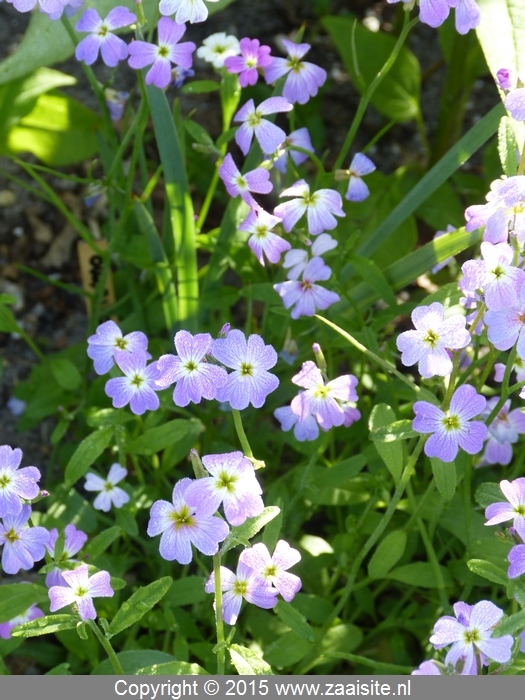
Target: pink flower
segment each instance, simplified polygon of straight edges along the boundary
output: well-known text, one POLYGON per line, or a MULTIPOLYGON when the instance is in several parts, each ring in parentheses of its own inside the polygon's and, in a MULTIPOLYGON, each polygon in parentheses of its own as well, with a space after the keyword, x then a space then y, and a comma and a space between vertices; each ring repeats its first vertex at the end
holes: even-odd
POLYGON ((271 50, 269 46, 261 45, 258 39, 250 39, 246 37, 240 40, 241 56, 231 56, 225 59, 224 65, 230 73, 239 73, 239 83, 243 88, 249 85, 255 85, 258 79, 259 74, 257 69, 267 67, 272 63, 271 50))

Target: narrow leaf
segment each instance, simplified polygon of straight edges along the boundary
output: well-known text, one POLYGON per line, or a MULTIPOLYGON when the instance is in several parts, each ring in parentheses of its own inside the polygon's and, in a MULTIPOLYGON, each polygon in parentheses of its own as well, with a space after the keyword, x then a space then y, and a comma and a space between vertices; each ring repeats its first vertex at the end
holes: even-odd
POLYGON ((270 506, 265 508, 261 515, 252 518, 248 518, 244 524, 236 527, 232 527, 228 536, 221 548, 221 553, 223 554, 234 547, 239 543, 248 541, 252 538, 269 522, 278 516, 280 512, 279 508, 275 506, 270 506))
POLYGON ((165 595, 173 583, 173 579, 168 576, 157 580, 147 586, 141 587, 126 601, 123 603, 113 619, 109 627, 109 633, 114 635, 126 629, 142 618, 144 614, 153 608, 165 595))
POLYGON ((278 617, 294 632, 300 637, 311 643, 314 643, 316 638, 312 629, 304 616, 288 603, 283 600, 279 600, 274 610, 278 617))
POLYGON ((129 451, 134 454, 141 455, 153 455, 191 434, 196 438, 203 429, 202 423, 196 419, 175 419, 157 427, 149 429, 129 445, 129 451))
POLYGON ((438 458, 431 458, 432 469, 436 484, 437 489, 445 501, 450 501, 453 497, 456 491, 457 485, 457 476, 455 462, 444 462, 438 458))
POLYGON ((236 669, 239 675, 274 675, 270 665, 261 658, 253 651, 245 647, 235 644, 231 644, 228 649, 232 663, 236 669))
POLYGON ((376 579, 384 578, 388 573, 397 563, 402 556, 406 547, 407 537, 404 531, 399 530, 389 533, 377 547, 368 565, 368 573, 371 578, 376 579))
POLYGON ((85 475, 90 466, 95 462, 109 445, 113 436, 113 427, 106 427, 92 433, 81 441, 68 463, 65 470, 65 486, 70 487, 85 475))
MULTIPOLYGON (((403 466, 403 445, 398 441, 390 442, 386 442, 372 438, 374 441, 374 445, 379 454, 393 478, 396 485, 401 477, 403 466)), ((377 404, 373 409, 369 421, 369 430, 373 433, 377 430, 396 422, 396 415, 393 409, 386 404, 377 404)))
POLYGON ((491 562, 479 559, 472 559, 467 562, 467 565, 470 571, 494 583, 504 586, 506 586, 508 582, 508 578, 505 571, 491 562))
POLYGON ((79 621, 78 615, 58 614, 38 618, 32 621, 24 623, 13 629, 11 632, 11 637, 35 637, 70 629, 75 629, 79 621))
POLYGON ((514 635, 521 632, 525 629, 525 610, 521 610, 521 611, 511 616, 502 622, 496 628, 493 634, 494 637, 500 637, 507 634, 514 635))

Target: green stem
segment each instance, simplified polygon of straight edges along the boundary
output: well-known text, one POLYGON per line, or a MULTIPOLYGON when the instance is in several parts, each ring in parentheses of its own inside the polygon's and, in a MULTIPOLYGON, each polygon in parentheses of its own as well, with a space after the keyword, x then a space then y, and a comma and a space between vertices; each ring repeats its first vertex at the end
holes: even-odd
POLYGON ((517 175, 523 175, 525 172, 525 144, 524 144, 521 155, 519 164, 518 166, 517 175))
POLYGON ((224 675, 225 671, 225 646, 224 625, 222 615, 222 599, 221 576, 221 557, 220 552, 213 556, 214 574, 215 598, 215 613, 217 644, 217 675, 224 675))
POLYGON ((217 162, 215 166, 214 172, 203 203, 196 223, 196 230, 197 234, 201 232, 209 211, 219 180, 219 162, 217 162))
POLYGON ((109 640, 103 635, 98 626, 93 620, 86 620, 86 622, 101 644, 105 651, 114 669, 115 675, 124 675, 124 671, 116 654, 109 640))
POLYGON ((395 46, 386 62, 366 90, 361 99, 358 108, 346 137, 342 148, 333 168, 333 172, 340 169, 346 158, 369 103, 374 93, 393 66, 411 29, 419 20, 416 18, 409 22, 409 12, 405 10, 404 24, 395 46))
POLYGON ((244 455, 250 459, 253 459, 254 457, 252 450, 243 427, 241 415, 239 410, 232 409, 232 413, 235 427, 239 440, 241 444, 244 455))

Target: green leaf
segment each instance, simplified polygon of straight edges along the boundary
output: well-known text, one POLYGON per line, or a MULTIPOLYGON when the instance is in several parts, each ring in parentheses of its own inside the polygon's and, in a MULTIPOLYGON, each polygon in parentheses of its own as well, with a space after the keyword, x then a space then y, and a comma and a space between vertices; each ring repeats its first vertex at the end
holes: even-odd
POLYGON ((273 609, 282 622, 300 637, 311 643, 315 643, 315 634, 303 615, 288 603, 283 600, 279 600, 277 604, 273 609))
MULTIPOLYGON (((416 562, 416 563, 405 565, 391 571, 386 578, 412 586, 424 588, 435 588, 439 585, 436 579, 433 567, 430 563, 422 562, 416 562)), ((452 582, 449 572, 444 567, 440 567, 446 585, 449 586, 452 582)))
POLYGON ((357 626, 350 624, 339 624, 330 628, 321 643, 321 652, 324 654, 332 652, 350 652, 357 648, 361 643, 363 639, 363 632, 357 626))
MULTIPOLYGON (((385 442, 378 440, 374 440, 374 445, 381 458, 387 467, 395 482, 397 484, 401 476, 403 468, 403 447, 401 443, 397 441, 391 442, 385 442)), ((375 431, 386 426, 390 425, 396 421, 396 415, 393 409, 385 403, 375 405, 369 418, 369 429, 372 435, 375 431)))
POLYGON ((113 619, 109 627, 109 633, 115 635, 129 627, 139 620, 161 600, 174 582, 170 576, 161 578, 146 586, 139 588, 128 600, 123 603, 113 619))
POLYGON ((193 435, 196 440, 198 436, 205 428, 198 419, 175 419, 157 427, 149 429, 142 435, 132 442, 128 449, 133 454, 150 456, 159 452, 189 435, 193 435))
MULTIPOLYGON (((167 653, 160 651, 148 649, 138 649, 136 650, 129 650, 117 653, 117 657, 126 675, 132 675, 136 673, 140 670, 158 664, 162 664, 176 661, 173 656, 167 653)), ((114 674, 114 669, 109 659, 106 659, 96 667, 91 673, 91 675, 110 675, 114 674)))
POLYGON ((291 631, 285 633, 274 642, 267 647, 264 653, 264 659, 273 667, 280 668, 286 668, 294 665, 303 658, 314 648, 313 644, 303 639, 291 631))
POLYGON ((65 470, 65 486, 70 487, 83 477, 89 468, 100 456, 109 445, 113 436, 113 427, 106 427, 92 433, 81 441, 68 463, 65 470))
POLYGON ((186 94, 193 94, 208 93, 220 90, 220 83, 216 81, 210 80, 198 80, 185 84, 181 89, 182 92, 186 94))
POLYGON ((483 508, 485 508, 494 503, 502 502, 505 498, 500 488, 499 483, 491 482, 482 483, 476 490, 475 497, 476 502, 483 508))
POLYGON ((64 662, 54 667, 45 673, 46 676, 53 675, 72 675, 70 668, 70 664, 64 662))
POLYGON ((191 663, 180 661, 169 661, 171 662, 158 663, 138 669, 135 673, 135 675, 159 675, 166 676, 189 675, 209 675, 208 671, 207 671, 199 665, 195 663, 191 663))
POLYGON ((46 588, 32 583, 8 583, 0 586, 0 623, 8 621, 24 613, 34 604, 48 600, 48 593, 46 588))
POLYGON ((497 638, 507 634, 514 635, 521 632, 525 629, 525 610, 521 610, 521 611, 509 617, 498 625, 494 631, 493 636, 497 638))
POLYGON ((394 443, 399 440, 410 439, 414 437, 419 437, 420 434, 412 429, 412 420, 408 419, 404 419, 395 421, 391 424, 380 427, 370 433, 370 437, 374 442, 383 443, 394 443))
POLYGON ((503 171, 507 177, 516 176, 519 162, 519 147, 516 138, 513 126, 513 120, 505 116, 501 120, 498 132, 498 151, 503 171))
MULTIPOLYGON (((332 37, 356 88, 363 94, 387 61, 396 43, 396 38, 383 32, 371 32, 353 17, 330 16, 323 18, 322 22, 332 37), (358 66, 354 62, 352 40, 353 35, 355 39, 355 49, 358 66)), ((409 121, 419 114, 420 69, 418 60, 409 49, 403 46, 395 63, 372 97, 371 102, 378 111, 390 119, 398 121, 409 121)))
POLYGON ((357 475, 363 469, 367 462, 367 457, 363 454, 359 454, 334 465, 328 469, 321 469, 319 475, 314 478, 314 485, 319 488, 336 488, 341 486, 357 475))
POLYGON ((244 544, 252 538, 269 522, 278 516, 280 512, 279 508, 275 506, 267 506, 260 515, 253 518, 248 518, 244 524, 236 527, 232 527, 228 536, 224 542, 221 549, 221 554, 223 554, 239 544, 244 544))
POLYGON ((228 648, 232 664, 236 669, 239 675, 274 675, 270 665, 261 658, 253 651, 245 647, 235 644, 231 644, 228 648))
MULTIPOLYGON (((448 152, 418 183, 400 203, 394 209, 357 251, 361 255, 368 257, 373 253, 397 230, 401 223, 417 210, 439 186, 440 186, 474 154, 498 129, 500 118, 505 115, 503 105, 499 104, 490 111, 467 132, 448 152)), ((394 290, 399 288, 385 271, 385 275, 394 290)), ((440 241, 433 241, 435 246, 440 241)))
POLYGON ((75 629, 79 621, 78 615, 58 614, 38 618, 32 621, 24 623, 18 626, 11 631, 11 636, 16 637, 22 637, 26 638, 40 636, 65 630, 75 629))
POLYGON ((472 559, 466 562, 470 571, 492 582, 506 587, 508 583, 508 578, 506 573, 504 570, 490 562, 479 559, 472 559))
POLYGON ((445 501, 450 501, 453 497, 456 491, 457 485, 457 476, 455 462, 444 462, 438 458, 431 458, 432 469, 436 484, 437 489, 445 501))
POLYGON ((84 552, 89 555, 91 561, 95 559, 106 551, 113 542, 120 536, 121 530, 119 526, 113 526, 101 532, 88 543, 84 548, 84 552))
POLYGON ((275 505, 280 508, 280 512, 276 518, 271 521, 265 526, 262 538, 264 544, 272 553, 278 541, 282 526, 283 518, 282 506, 283 502, 281 498, 278 498, 275 505))
POLYGON ((0 332, 9 333, 17 333, 21 330, 12 311, 2 304, 0 307, 0 332))
POLYGON ((206 130, 202 126, 195 122, 190 119, 185 119, 183 123, 184 123, 184 127, 196 142, 200 144, 208 147, 212 150, 220 153, 216 147, 213 141, 206 130))
POLYGON ((136 537, 138 534, 138 527, 134 513, 130 509, 129 505, 120 508, 116 510, 116 515, 115 515, 117 523, 122 530, 132 537, 136 537))
POLYGON ((374 579, 383 579, 388 573, 397 563, 405 551, 407 539, 406 533, 399 529, 388 534, 377 547, 368 564, 368 575, 374 579))
POLYGON ((70 361, 64 358, 56 357, 52 357, 49 361, 51 371, 58 384, 64 389, 69 391, 73 391, 79 387, 82 381, 81 375, 76 366, 70 361))
POLYGON ((380 298, 390 306, 394 307, 397 306, 397 301, 394 293, 390 285, 379 268, 373 260, 359 255, 350 255, 348 259, 350 264, 354 267, 362 279, 368 283, 376 292, 380 298))
POLYGON ((195 575, 191 575, 174 581, 165 599, 174 605, 179 607, 196 603, 204 600, 207 596, 205 589, 205 578, 195 575))

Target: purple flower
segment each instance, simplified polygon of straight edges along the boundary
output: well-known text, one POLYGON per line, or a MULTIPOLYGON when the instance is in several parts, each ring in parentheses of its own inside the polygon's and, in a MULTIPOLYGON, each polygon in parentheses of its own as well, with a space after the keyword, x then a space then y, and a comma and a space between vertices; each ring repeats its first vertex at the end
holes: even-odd
POLYGON ((192 559, 191 543, 195 546, 197 550, 208 556, 216 554, 218 550, 218 544, 226 538, 229 532, 228 526, 224 520, 215 516, 203 515, 186 501, 186 492, 193 482, 188 477, 176 482, 172 496, 172 503, 162 500, 156 501, 151 508, 147 534, 152 537, 162 533, 159 550, 162 557, 169 562, 175 560, 181 564, 189 564, 192 559))
POLYGON ((161 376, 155 362, 147 366, 147 354, 140 352, 130 354, 125 351, 115 351, 114 356, 118 366, 126 376, 108 380, 105 387, 106 394, 111 398, 115 408, 121 408, 129 403, 131 411, 137 415, 141 415, 147 410, 156 410, 159 406, 159 399, 155 392, 161 389, 155 383, 161 376))
POLYGON ((155 383, 163 389, 176 382, 172 398, 176 406, 185 407, 191 402, 198 403, 204 398, 211 401, 216 398, 218 388, 224 386, 227 380, 227 372, 222 368, 207 362, 205 357, 210 354, 213 342, 211 335, 207 333, 193 335, 186 331, 178 331, 175 336, 174 342, 178 355, 167 354, 162 356, 157 363, 159 377, 155 383))
POLYGON ((521 477, 510 482, 506 480, 500 481, 500 488, 507 501, 490 504, 485 511, 485 515, 488 519, 485 525, 490 526, 498 524, 509 520, 513 520, 512 526, 516 529, 521 538, 525 541, 525 478, 521 477))
POLYGON ((28 12, 38 5, 41 12, 47 14, 51 18, 60 18, 65 7, 68 3, 67 0, 9 0, 16 10, 22 13, 28 12))
POLYGON ((93 473, 88 472, 86 476, 86 481, 84 485, 85 490, 90 491, 100 491, 99 495, 95 499, 93 506, 96 509, 105 512, 109 512, 113 504, 117 509, 129 502, 130 497, 122 488, 115 486, 127 476, 127 470, 118 463, 113 463, 110 469, 107 478, 103 479, 93 473))
POLYGON ((436 663, 432 660, 421 663, 418 669, 412 671, 411 675, 443 675, 440 669, 436 663))
POLYGON ((265 544, 259 543, 244 550, 240 555, 239 559, 261 576, 263 580, 275 587, 285 601, 290 602, 301 588, 301 579, 297 576, 286 571, 291 567, 299 562, 301 558, 300 553, 283 540, 279 540, 271 557, 265 544))
POLYGON ((484 260, 471 260, 464 263, 461 269, 465 277, 459 282, 460 290, 465 291, 474 291, 483 288, 488 310, 497 311, 515 303, 517 299, 519 291, 525 283, 525 272, 513 264, 514 253, 512 247, 506 243, 491 244, 490 242, 485 241, 481 243, 480 249, 484 260))
POLYGON ((268 213, 262 209, 252 209, 245 220, 239 225, 239 230, 252 234, 247 242, 249 246, 255 254, 260 263, 264 266, 265 264, 264 255, 272 263, 278 263, 283 252, 290 250, 291 245, 280 236, 272 231, 275 226, 281 223, 281 219, 268 213))
POLYGON ((465 660, 461 675, 475 675, 477 667, 476 658, 479 654, 501 664, 509 661, 514 640, 511 635, 505 635, 496 639, 492 639, 492 632, 503 616, 503 611, 489 601, 482 601, 472 606, 459 602, 453 605, 456 617, 444 616, 437 621, 434 627, 434 632, 429 641, 438 649, 452 644, 446 656, 445 663, 455 665, 461 660, 465 660))
POLYGON ((126 7, 119 6, 112 9, 103 21, 96 10, 92 8, 86 10, 76 26, 76 30, 82 32, 89 32, 89 36, 85 37, 76 47, 75 55, 77 59, 83 61, 89 65, 93 64, 96 60, 100 51, 103 60, 106 65, 112 67, 116 66, 120 60, 125 60, 128 56, 128 45, 121 39, 111 32, 117 29, 128 26, 136 21, 136 15, 130 12, 126 7))
POLYGON ((508 350, 516 344, 517 355, 521 360, 525 360, 525 283, 523 283, 517 295, 513 300, 509 300, 509 304, 505 307, 501 307, 497 310, 488 310, 484 316, 484 321, 488 328, 487 336, 490 342, 499 350, 508 350))
POLYGON ((41 477, 40 471, 32 466, 19 469, 23 452, 19 448, 13 449, 7 445, 1 445, 0 450, 0 518, 9 515, 19 515, 22 510, 22 499, 31 500, 37 497, 39 493, 39 487, 37 483, 41 477))
POLYGON ((358 380, 354 375, 343 375, 325 384, 321 371, 314 362, 308 361, 303 363, 301 371, 292 378, 293 383, 305 389, 292 400, 291 409, 303 422, 309 415, 313 415, 321 427, 326 430, 334 426, 342 426, 345 420, 345 413, 340 402, 357 401, 358 397, 356 391, 358 380))
POLYGON ((304 270, 301 281, 288 281, 273 285, 275 289, 281 297, 286 309, 295 306, 290 315, 294 320, 302 316, 313 316, 317 309, 324 310, 341 299, 339 295, 316 284, 317 281, 325 281, 331 277, 331 270, 320 257, 313 257, 304 270))
MULTIPOLYGON (((451 4, 450 0, 420 0, 420 16, 419 14, 420 21, 434 28, 436 28, 442 24, 447 18, 449 14, 451 4)), ((390 4, 398 2, 400 0, 386 0, 390 4)))
MULTIPOLYGON (((516 382, 521 382, 525 380, 525 361, 518 357, 516 357, 512 370, 516 372, 516 382)), ((500 383, 503 381, 504 376, 506 368, 506 365, 502 363, 495 363, 494 368, 494 381, 500 383)))
POLYGON ((376 170, 376 166, 368 157, 361 153, 356 153, 353 158, 349 167, 350 177, 345 198, 350 201, 355 202, 361 202, 368 198, 370 193, 367 185, 363 182, 362 177, 376 170))
POLYGON ((250 403, 256 408, 262 407, 268 394, 274 391, 279 384, 279 378, 267 371, 276 365, 278 357, 276 351, 272 346, 264 344, 263 340, 259 335, 251 334, 247 340, 241 330, 231 330, 225 338, 216 339, 213 344, 212 354, 220 362, 234 371, 228 375, 228 379, 225 385, 219 388, 217 392, 217 399, 222 402, 228 401, 233 409, 241 410, 246 408, 250 403))
MULTIPOLYGON (((72 524, 68 524, 65 529, 65 538, 62 553, 58 563, 65 564, 68 562, 77 562, 72 557, 80 551, 87 540, 87 535, 83 532, 79 530, 72 524)), ((62 574, 62 569, 57 566, 47 573, 45 581, 47 587, 49 588, 55 585, 68 585, 62 574)), ((55 549, 58 538, 58 532, 57 528, 52 528, 49 532, 49 539, 46 548, 51 557, 56 558, 55 549)))
POLYGON ((525 573, 525 544, 518 544, 511 549, 508 555, 508 560, 510 564, 507 574, 510 579, 518 578, 525 573))
POLYGON ((525 242, 525 211, 523 205, 525 198, 525 179, 520 175, 503 179, 499 179, 491 183, 491 191, 486 195, 487 205, 474 205, 467 208, 465 212, 467 223, 465 227, 467 231, 472 231, 483 226, 485 227, 484 240, 494 244, 508 241, 509 231, 516 236, 521 245, 525 242))
POLYGON ((485 424, 479 421, 471 421, 472 418, 482 413, 486 405, 486 399, 477 393, 473 387, 465 384, 455 390, 450 403, 450 409, 445 412, 429 402, 419 401, 414 404, 414 411, 416 416, 413 422, 413 429, 420 433, 433 433, 425 444, 424 452, 429 458, 436 457, 445 462, 452 462, 455 458, 460 447, 469 454, 475 454, 481 451, 487 435, 487 428, 485 424))
POLYGON ((53 612, 68 605, 76 604, 81 620, 96 619, 96 612, 93 602, 93 597, 111 597, 115 594, 110 583, 110 574, 106 571, 100 571, 89 577, 87 564, 83 564, 73 570, 65 571, 62 574, 68 586, 54 586, 49 589, 50 611, 53 612))
POLYGON ((71 17, 81 8, 83 4, 83 0, 65 0, 65 4, 59 7, 53 12, 48 12, 46 13, 51 20, 57 20, 61 18, 64 13, 67 17, 71 17))
MULTIPOLYGON (((505 465, 509 464, 512 458, 513 451, 511 445, 519 440, 519 434, 525 433, 525 415, 518 408, 510 411, 511 402, 509 398, 505 403, 488 428, 488 438, 481 461, 480 466, 484 465, 499 464, 505 465)), ((481 417, 487 419, 499 400, 499 397, 493 397, 487 401, 486 408, 481 417)))
POLYGON ((11 631, 20 624, 31 621, 44 616, 44 612, 33 604, 30 608, 20 615, 17 616, 8 621, 4 622, 0 624, 0 638, 7 639, 11 639, 11 631))
POLYGON ((308 130, 305 126, 290 133, 287 137, 283 145, 285 149, 283 154, 278 157, 274 162, 274 166, 283 173, 286 173, 288 157, 289 155, 293 162, 298 166, 309 158, 305 153, 290 148, 290 146, 298 146, 314 154, 314 148, 312 144, 308 130))
POLYGON ((288 74, 283 90, 283 96, 292 103, 305 104, 309 99, 317 94, 318 90, 326 81, 327 75, 325 70, 311 63, 300 60, 311 48, 309 44, 297 44, 288 40, 282 40, 288 53, 289 59, 274 57, 272 63, 265 69, 265 78, 268 83, 273 83, 284 75, 288 74))
POLYGON ((112 368, 115 363, 115 351, 126 351, 130 353, 141 352, 145 354, 147 359, 151 359, 151 355, 147 352, 148 340, 145 334, 139 331, 136 331, 123 336, 121 331, 115 322, 111 321, 107 321, 99 325, 94 335, 90 336, 87 340, 88 344, 87 354, 90 359, 94 360, 94 369, 97 374, 102 375, 106 373, 112 368))
POLYGON ((241 174, 234 161, 231 154, 227 154, 219 168, 219 174, 225 185, 227 191, 230 196, 235 197, 239 195, 251 206, 257 206, 255 201, 250 193, 252 192, 266 194, 272 191, 273 186, 270 180, 270 175, 269 171, 263 168, 259 167, 244 174, 241 174))
POLYGON ((241 56, 230 56, 223 62, 229 73, 239 74, 239 83, 242 88, 256 84, 259 74, 257 68, 265 68, 272 63, 271 50, 269 46, 261 45, 258 39, 250 39, 246 37, 240 40, 240 46, 241 56))
POLYGON ((122 117, 128 100, 130 96, 130 93, 123 91, 117 91, 107 87, 104 91, 104 96, 111 120, 114 122, 118 122, 122 117))
POLYGON ((518 88, 509 92, 504 101, 505 106, 512 118, 518 121, 525 121, 525 88, 518 88))
POLYGON ((480 24, 481 18, 481 13, 475 1, 476 0, 447 0, 449 6, 455 8, 455 24, 457 32, 462 35, 466 34, 470 29, 474 29, 480 24))
POLYGON ((192 67, 192 54, 197 46, 192 42, 177 43, 186 31, 185 24, 179 24, 166 17, 162 17, 158 24, 158 45, 152 44, 138 40, 131 43, 129 47, 130 57, 128 61, 131 68, 140 69, 153 64, 146 75, 145 83, 154 85, 160 88, 166 88, 171 80, 171 64, 173 63, 187 69, 192 67))
POLYGON ((222 502, 227 521, 234 526, 242 525, 248 517, 254 517, 262 513, 264 506, 261 496, 262 490, 256 478, 253 465, 240 451, 229 453, 203 456, 202 461, 207 470, 212 475, 194 481, 188 486, 185 496, 187 503, 197 509, 197 513, 201 516, 209 516, 216 512, 222 502))
POLYGON ((171 79, 168 88, 172 87, 177 89, 181 88, 187 78, 195 76, 194 70, 190 69, 186 69, 179 66, 174 66, 171 70, 171 79))
POLYGON ((281 428, 284 432, 288 432, 293 427, 294 431, 294 435, 297 440, 301 442, 306 441, 314 441, 319 435, 319 426, 313 415, 307 415, 303 420, 292 410, 291 406, 277 408, 274 412, 274 416, 281 424, 281 428))
MULTIPOLYGON (((159 7, 161 14, 169 16, 176 13, 176 21, 181 24, 187 21, 191 23, 195 23, 205 21, 208 16, 208 10, 203 0, 161 0, 159 7)), ((206 0, 209 2, 216 2, 219 0, 206 0)))
MULTIPOLYGON (((243 598, 255 605, 264 609, 273 608, 277 602, 277 590, 267 583, 262 577, 240 560, 239 560, 236 574, 221 566, 220 570, 223 610, 223 619, 227 624, 232 625, 236 623, 240 610, 243 598)), ((210 593, 216 592, 213 572, 205 586, 205 592, 210 593)))
POLYGON ((45 547, 49 538, 49 532, 43 527, 26 527, 31 514, 31 509, 30 505, 24 505, 18 515, 5 515, 0 526, 0 545, 4 545, 2 556, 2 566, 5 573, 10 574, 16 574, 20 569, 27 570, 32 568, 35 562, 45 557, 45 547))
POLYGON ((247 155, 254 135, 264 153, 273 154, 281 143, 285 142, 286 134, 282 129, 263 117, 266 115, 290 111, 294 107, 284 97, 272 97, 265 100, 256 108, 253 99, 248 100, 235 115, 234 121, 242 123, 235 135, 235 139, 243 154, 247 155))
POLYGON ((424 379, 436 376, 447 376, 452 370, 452 361, 446 349, 458 349, 466 347, 472 338, 465 327, 465 317, 460 314, 455 314, 446 319, 444 315, 445 311, 443 305, 436 301, 430 305, 415 308, 411 316, 416 330, 405 331, 399 335, 396 342, 398 350, 402 353, 401 360, 406 367, 418 363, 418 370, 424 379))
MULTIPOLYGON (((288 269, 287 278, 290 280, 297 280, 307 267, 309 259, 308 252, 301 249, 292 249, 286 255, 283 264, 283 268, 288 269)), ((310 248, 313 257, 318 257, 338 246, 338 242, 325 232, 316 237, 310 248)))
POLYGON ((497 71, 495 81, 499 88, 505 91, 513 89, 514 85, 513 71, 509 68, 502 68, 497 71))
POLYGON ((288 233, 305 213, 307 213, 308 228, 310 235, 317 235, 326 230, 332 230, 338 225, 335 216, 341 217, 345 216, 342 206, 342 198, 337 191, 330 189, 321 189, 311 194, 309 186, 304 180, 299 180, 281 193, 280 197, 291 197, 294 198, 277 206, 274 211, 275 215, 283 219, 283 227, 288 233))

